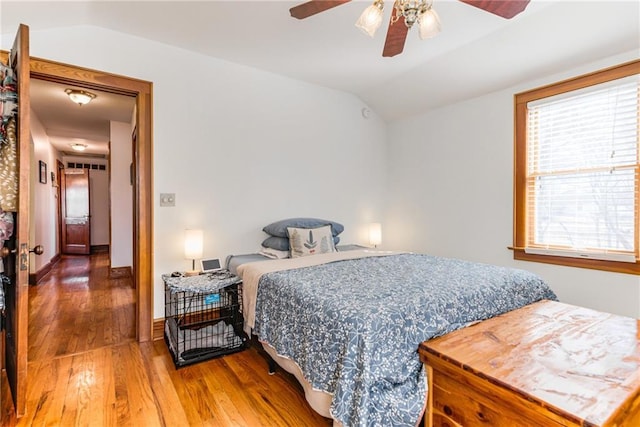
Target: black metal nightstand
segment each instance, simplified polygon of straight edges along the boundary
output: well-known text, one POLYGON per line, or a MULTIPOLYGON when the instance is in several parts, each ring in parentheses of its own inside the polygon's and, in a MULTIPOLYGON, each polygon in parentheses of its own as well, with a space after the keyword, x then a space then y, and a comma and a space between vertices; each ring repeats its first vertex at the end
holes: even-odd
POLYGON ((165 285, 165 318, 164 337, 173 359, 175 366, 179 367, 244 349, 248 340, 243 330, 242 303, 242 283, 240 278, 226 270, 192 276, 161 275, 165 285))

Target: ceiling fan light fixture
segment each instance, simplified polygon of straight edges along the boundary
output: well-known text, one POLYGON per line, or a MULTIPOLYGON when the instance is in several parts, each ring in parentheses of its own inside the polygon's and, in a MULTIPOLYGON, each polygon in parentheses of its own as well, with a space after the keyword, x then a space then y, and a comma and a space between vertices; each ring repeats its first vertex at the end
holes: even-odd
POLYGON ((404 18, 404 22, 407 28, 411 28, 416 21, 418 21, 420 16, 422 12, 431 6, 432 0, 428 6, 427 4, 427 0, 397 0, 394 4, 394 6, 397 10, 398 14, 395 16, 404 18))
POLYGON ((66 89, 65 92, 69 97, 72 101, 80 105, 83 105, 88 103, 98 96, 88 91, 73 89, 66 89))
POLYGON ((381 26, 383 15, 383 9, 384 7, 383 0, 375 0, 374 3, 366 8, 361 15, 355 25, 365 33, 371 37, 373 37, 378 28, 381 26))
POLYGON ((429 8, 421 14, 418 20, 419 37, 423 40, 436 36, 441 30, 441 23, 438 15, 433 8, 429 8))
POLYGON ((72 150, 79 152, 84 152, 87 147, 87 145, 86 144, 74 143, 71 145, 72 150))
MULTIPOLYGON (((393 0, 392 11, 382 55, 384 57, 392 57, 403 52, 409 29, 417 22, 419 27, 419 35, 421 39, 426 39, 434 36, 441 31, 440 18, 432 7, 435 0, 393 0), (402 19, 405 25, 395 25, 402 19)), ((510 19, 524 11, 531 0, 460 0, 460 1, 502 18, 510 19)), ((303 19, 328 10, 340 5, 351 2, 352 0, 308 0, 289 9, 291 16, 297 19, 303 19)), ((356 27, 372 37, 381 24, 383 5, 383 0, 374 0, 373 4, 364 11, 356 23, 356 27)))

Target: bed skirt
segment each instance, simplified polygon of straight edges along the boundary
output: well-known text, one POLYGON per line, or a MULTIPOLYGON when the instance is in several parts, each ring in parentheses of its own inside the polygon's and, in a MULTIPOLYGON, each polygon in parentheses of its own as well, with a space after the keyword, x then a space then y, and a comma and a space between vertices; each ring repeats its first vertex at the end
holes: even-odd
MULTIPOLYGON (((328 418, 332 418, 330 412, 330 408, 332 397, 330 393, 314 389, 312 386, 304 377, 301 370, 295 362, 288 358, 278 355, 274 348, 264 342, 260 342, 266 353, 284 370, 292 374, 302 386, 305 394, 305 398, 313 410, 322 416, 328 418)), ((343 425, 334 419, 333 424, 334 427, 340 427, 343 425)))

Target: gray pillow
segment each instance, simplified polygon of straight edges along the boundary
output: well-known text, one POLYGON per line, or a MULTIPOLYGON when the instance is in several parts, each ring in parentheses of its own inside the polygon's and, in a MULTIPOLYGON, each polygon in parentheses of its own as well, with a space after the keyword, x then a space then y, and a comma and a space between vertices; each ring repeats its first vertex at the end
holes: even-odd
POLYGON ((328 220, 313 218, 291 218, 278 221, 270 224, 264 227, 263 231, 272 236, 288 238, 287 229, 288 227, 303 228, 315 228, 327 225, 330 225, 332 230, 332 235, 335 237, 344 231, 344 226, 336 222, 328 220))
MULTIPOLYGON (((270 236, 262 242, 262 246, 268 248, 274 249, 282 251, 289 251, 290 249, 289 242, 289 238, 270 236)), ((340 242, 340 237, 334 235, 333 240, 335 246, 340 242)))

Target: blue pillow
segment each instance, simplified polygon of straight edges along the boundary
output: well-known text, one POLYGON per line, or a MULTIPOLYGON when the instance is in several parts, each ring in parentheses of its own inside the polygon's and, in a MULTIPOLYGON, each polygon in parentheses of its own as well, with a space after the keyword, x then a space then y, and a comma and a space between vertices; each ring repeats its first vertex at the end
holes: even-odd
POLYGON ((328 220, 312 218, 291 218, 278 221, 270 224, 264 227, 263 231, 272 236, 280 237, 288 239, 287 229, 288 227, 303 228, 315 228, 327 225, 330 225, 332 230, 332 235, 335 237, 344 231, 344 225, 328 220))
MULTIPOLYGON (((289 238, 270 236, 262 242, 262 246, 264 247, 282 251, 289 251, 290 249, 289 242, 289 238)), ((333 240, 335 246, 340 242, 340 237, 334 235, 333 240)))

